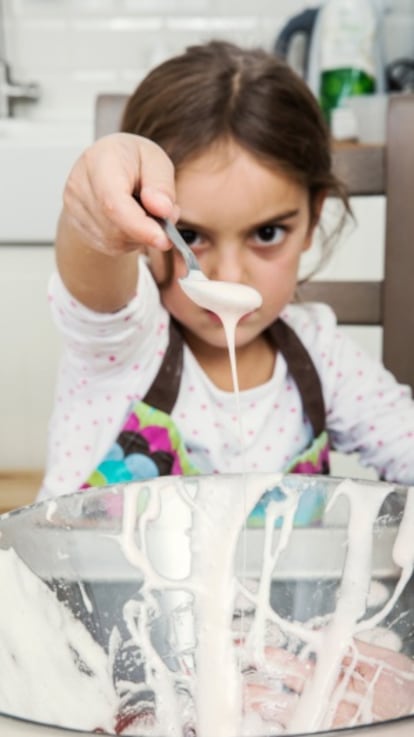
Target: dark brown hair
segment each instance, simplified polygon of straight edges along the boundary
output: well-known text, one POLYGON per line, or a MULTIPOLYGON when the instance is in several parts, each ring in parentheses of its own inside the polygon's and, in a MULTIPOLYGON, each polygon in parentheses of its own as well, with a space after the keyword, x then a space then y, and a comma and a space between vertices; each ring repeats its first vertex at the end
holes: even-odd
POLYGON ((302 80, 283 60, 261 49, 244 49, 228 42, 212 41, 203 45, 191 46, 183 53, 167 60, 148 73, 128 100, 121 124, 121 130, 144 136, 158 143, 169 155, 177 170, 187 161, 209 148, 212 144, 231 138, 263 162, 289 175, 308 190, 311 219, 316 219, 319 196, 328 191, 341 199, 347 212, 349 207, 345 189, 332 173, 330 135, 317 100, 302 80))

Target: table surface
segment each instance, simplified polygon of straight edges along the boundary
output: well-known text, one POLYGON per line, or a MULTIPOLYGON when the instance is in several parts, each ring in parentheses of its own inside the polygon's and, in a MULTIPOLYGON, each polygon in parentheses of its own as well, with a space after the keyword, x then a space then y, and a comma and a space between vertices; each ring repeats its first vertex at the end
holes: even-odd
POLYGON ((2 470, 0 473, 0 515, 11 510, 33 503, 41 484, 42 476, 42 471, 38 470, 19 471, 13 470, 8 471, 2 470))

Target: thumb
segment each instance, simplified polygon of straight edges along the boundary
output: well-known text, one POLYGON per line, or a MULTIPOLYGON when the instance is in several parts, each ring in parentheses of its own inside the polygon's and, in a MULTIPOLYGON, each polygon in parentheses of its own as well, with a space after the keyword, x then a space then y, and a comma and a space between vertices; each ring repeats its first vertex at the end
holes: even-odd
POLYGON ((175 173, 173 164, 171 160, 163 150, 163 149, 152 142, 148 142, 148 147, 144 144, 141 149, 140 182, 140 186, 139 197, 143 206, 149 214, 165 218, 170 218, 175 219, 175 200, 176 196, 175 187, 175 173))

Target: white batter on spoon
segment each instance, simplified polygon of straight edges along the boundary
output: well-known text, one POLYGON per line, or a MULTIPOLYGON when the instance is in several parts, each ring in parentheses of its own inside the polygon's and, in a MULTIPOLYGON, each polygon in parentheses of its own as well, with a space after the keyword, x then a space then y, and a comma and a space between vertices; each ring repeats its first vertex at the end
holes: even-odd
POLYGON ((250 286, 243 284, 224 281, 218 281, 205 278, 201 272, 191 270, 188 276, 179 280, 180 285, 188 297, 199 306, 216 314, 220 319, 224 327, 230 359, 233 385, 237 403, 239 407, 239 388, 236 364, 235 345, 235 333, 236 327, 241 318, 259 308, 262 304, 262 296, 257 290, 250 286))

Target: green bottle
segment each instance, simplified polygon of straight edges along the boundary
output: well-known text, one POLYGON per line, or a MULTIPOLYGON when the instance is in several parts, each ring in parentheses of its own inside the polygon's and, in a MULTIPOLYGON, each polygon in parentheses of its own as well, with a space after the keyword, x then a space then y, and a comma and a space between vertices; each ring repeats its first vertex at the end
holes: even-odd
POLYGON ((362 70, 350 67, 345 68, 326 70, 321 73, 320 102, 323 112, 329 125, 331 122, 331 114, 333 109, 341 107, 346 99, 350 96, 373 93, 376 91, 376 83, 374 78, 370 75, 362 70))
POLYGON ((369 94, 379 91, 380 65, 379 36, 379 25, 376 11, 370 0, 326 0, 319 13, 318 22, 319 68, 319 87, 317 95, 328 124, 332 125, 332 113, 335 109, 343 107, 347 98, 354 95, 369 94))

